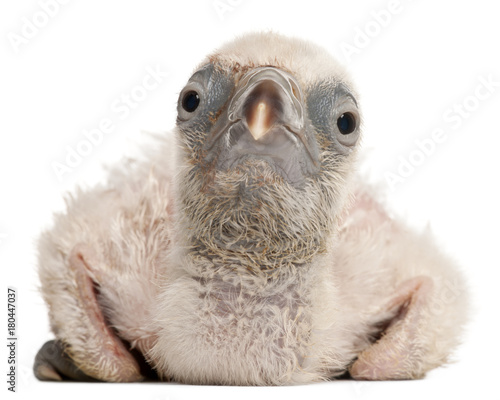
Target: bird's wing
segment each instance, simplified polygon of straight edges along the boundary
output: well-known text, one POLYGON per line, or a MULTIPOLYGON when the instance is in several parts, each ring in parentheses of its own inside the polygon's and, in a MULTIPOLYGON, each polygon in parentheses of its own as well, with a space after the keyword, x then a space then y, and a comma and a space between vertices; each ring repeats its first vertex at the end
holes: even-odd
POLYGON ((57 215, 54 227, 42 235, 39 246, 39 270, 42 294, 49 307, 50 322, 58 344, 41 348, 34 374, 41 379, 71 378, 72 372, 70 361, 87 376, 104 381, 136 381, 142 379, 140 368, 132 353, 145 355, 155 339, 155 332, 150 323, 161 278, 168 274, 165 255, 169 249, 173 219, 171 185, 173 177, 171 151, 174 146, 165 141, 143 149, 147 159, 131 168, 129 160, 110 172, 108 185, 79 192, 69 200, 66 213, 57 215))
POLYGON ((357 191, 354 203, 341 228, 335 262, 335 273, 345 308, 349 314, 358 320, 355 331, 364 333, 365 343, 359 350, 358 358, 350 368, 351 375, 358 379, 410 379, 422 377, 427 371, 449 361, 450 354, 459 343, 463 326, 467 320, 468 308, 468 291, 460 269, 439 249, 429 229, 420 232, 404 224, 395 216, 390 215, 378 200, 376 191, 366 188, 357 191))
POLYGON ((86 351, 74 351, 70 338, 68 343, 63 343, 59 341, 46 343, 38 353, 34 368, 35 375, 41 380, 60 380, 64 379, 83 380, 91 380, 91 377, 106 381, 125 382, 142 380, 138 364, 127 348, 106 322, 100 305, 97 299, 96 284, 91 277, 101 274, 99 259, 95 252, 85 244, 75 246, 69 258, 68 268, 72 270, 75 285, 77 289, 73 299, 83 316, 84 326, 79 327, 78 333, 88 340, 86 351))

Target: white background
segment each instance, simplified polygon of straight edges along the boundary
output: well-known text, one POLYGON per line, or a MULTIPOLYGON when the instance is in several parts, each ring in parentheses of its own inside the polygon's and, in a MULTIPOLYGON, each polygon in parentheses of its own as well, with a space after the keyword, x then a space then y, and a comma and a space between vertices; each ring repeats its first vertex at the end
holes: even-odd
MULTIPOLYGON (((403 0, 382 28, 375 15, 388 8, 389 1, 272 1, 267 0, 175 1, 121 1, 73 0, 45 19, 39 1, 1 2, 0 15, 2 38, 0 45, 0 261, 4 303, 8 285, 18 289, 18 398, 102 398, 106 396, 149 399, 290 397, 295 398, 439 398, 490 392, 489 398, 500 398, 496 381, 499 370, 498 327, 500 296, 499 218, 500 86, 491 88, 492 94, 481 89, 481 100, 471 99, 482 79, 500 82, 499 11, 492 0, 461 1, 403 0), (456 354, 458 363, 433 371, 421 381, 360 383, 349 381, 280 388, 194 387, 170 384, 64 384, 40 383, 32 376, 31 365, 37 350, 50 336, 46 309, 37 291, 36 260, 36 239, 40 231, 51 226, 52 212, 64 209, 63 196, 77 185, 91 185, 104 179, 103 164, 112 164, 141 141, 141 131, 166 131, 174 125, 177 95, 201 58, 225 41, 247 31, 269 29, 311 40, 325 47, 350 69, 359 89, 365 117, 364 168, 386 190, 389 203, 418 228, 430 223, 442 247, 460 263, 470 282, 474 311, 463 345, 456 354), (112 119, 115 129, 59 181, 51 164, 65 161, 68 146, 74 149, 84 138, 82 131, 96 128, 103 118, 112 119), (146 67, 157 68, 169 73, 126 118, 112 110, 112 104, 136 88, 147 74, 146 67), (430 155, 418 158, 416 140, 428 139, 436 128, 445 131, 445 140, 437 144, 430 155), (402 182, 391 186, 386 181, 387 172, 398 173, 402 160, 411 158, 419 164, 402 182), (352 57, 347 57, 342 46, 353 45, 364 29, 371 35, 352 57), (19 39, 27 20, 43 26, 22 44, 19 39), (465 103, 469 116, 449 121, 454 106, 465 103), (216 10, 226 3, 230 8, 216 10)), ((1 381, 6 382, 7 354, 2 343, 1 381)), ((7 316, 5 310, 0 325, 6 328, 7 316)), ((8 384, 2 383, 4 394, 8 384)))

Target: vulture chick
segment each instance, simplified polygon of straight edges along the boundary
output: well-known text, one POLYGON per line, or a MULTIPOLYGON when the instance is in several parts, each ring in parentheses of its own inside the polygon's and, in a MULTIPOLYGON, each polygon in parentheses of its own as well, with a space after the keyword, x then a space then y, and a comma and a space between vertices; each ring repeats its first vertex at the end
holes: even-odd
POLYGON ((108 184, 89 191, 80 191, 68 200, 67 213, 56 216, 54 228, 42 235, 39 246, 39 274, 55 340, 45 344, 36 357, 34 371, 40 380, 93 380, 127 382, 150 378, 196 384, 251 385, 281 385, 320 381, 350 374, 353 378, 373 380, 420 378, 431 369, 448 362, 460 339, 467 308, 466 286, 459 269, 439 250, 429 232, 415 233, 389 214, 371 189, 354 172, 361 132, 361 114, 357 92, 345 70, 322 49, 307 42, 270 33, 242 36, 205 58, 179 95, 177 123, 172 136, 166 135, 145 150, 146 160, 111 170, 108 184))

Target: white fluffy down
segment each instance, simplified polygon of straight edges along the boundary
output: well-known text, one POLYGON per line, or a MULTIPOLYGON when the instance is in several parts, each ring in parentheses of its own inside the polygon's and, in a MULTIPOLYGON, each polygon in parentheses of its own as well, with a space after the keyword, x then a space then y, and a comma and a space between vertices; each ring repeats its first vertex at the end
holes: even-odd
MULTIPOLYGON (((190 252, 190 234, 178 202, 188 170, 174 132, 157 138, 144 149, 145 157, 132 166, 124 165, 110 172, 109 183, 89 191, 80 191, 68 200, 67 213, 56 216, 54 228, 42 235, 39 247, 39 272, 43 296, 49 307, 52 329, 57 338, 67 344, 70 355, 85 372, 104 380, 117 380, 116 373, 99 351, 99 339, 89 327, 83 304, 79 304, 75 279, 67 260, 75 245, 82 243, 93 249, 99 260, 98 270, 92 278, 99 286, 99 300, 108 322, 121 337, 144 354, 162 378, 197 384, 265 385, 302 383, 329 379, 346 371, 360 352, 369 347, 375 319, 384 313, 380 310, 401 283, 413 277, 426 276, 433 280, 433 288, 416 331, 414 346, 420 351, 418 358, 408 361, 408 377, 419 377, 432 368, 446 363, 457 344, 467 315, 467 292, 463 277, 453 262, 439 251, 430 232, 412 232, 399 219, 390 217, 377 199, 377 193, 347 175, 346 182, 335 182, 339 195, 336 213, 332 218, 332 229, 324 240, 324 249, 313 254, 300 268, 292 261, 280 266, 271 279, 269 273, 252 273, 249 266, 230 259, 226 252, 210 258, 190 252)), ((256 34, 243 37, 223 47, 207 59, 234 66, 276 65, 293 72, 301 84, 308 84, 324 77, 349 82, 346 72, 321 49, 308 43, 271 34, 256 34)))

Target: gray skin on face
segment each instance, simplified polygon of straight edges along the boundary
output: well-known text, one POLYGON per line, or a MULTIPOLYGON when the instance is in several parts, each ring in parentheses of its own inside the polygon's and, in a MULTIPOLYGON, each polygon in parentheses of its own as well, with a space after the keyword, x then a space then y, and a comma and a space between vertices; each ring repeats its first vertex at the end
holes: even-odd
POLYGON ((177 123, 183 135, 183 139, 193 151, 199 151, 203 144, 200 140, 200 132, 206 136, 213 127, 216 116, 225 105, 234 89, 234 81, 233 77, 215 68, 213 64, 207 64, 194 73, 180 94, 177 108, 178 114, 177 119, 177 123), (196 113, 189 113, 184 110, 182 106, 182 100, 187 92, 194 91, 202 95, 199 106, 196 113))
POLYGON ((309 95, 307 99, 307 108, 309 113, 309 117, 317 132, 322 135, 331 140, 332 136, 336 139, 332 143, 336 152, 343 154, 348 154, 358 139, 359 135, 355 134, 350 136, 340 134, 337 124, 337 118, 331 117, 341 115, 344 109, 352 109, 353 106, 357 111, 358 105, 356 99, 347 86, 342 83, 334 84, 328 80, 317 84, 308 89, 309 95))
POLYGON ((347 156, 359 139, 359 118, 356 99, 344 83, 324 81, 308 88, 303 92, 293 76, 274 67, 260 67, 245 73, 233 73, 222 70, 209 63, 194 73, 179 97, 177 123, 183 136, 182 139, 194 155, 203 170, 232 170, 239 164, 252 159, 265 160, 273 170, 295 188, 303 188, 308 178, 313 177, 319 173, 321 168, 330 167, 331 163, 321 163, 320 151, 325 150, 331 152, 330 156, 347 156), (249 134, 249 125, 258 101, 264 101, 270 105, 271 113, 268 132, 264 137, 256 139, 249 134), (337 120, 346 111, 353 117, 355 129, 347 135, 339 133, 337 120), (185 95, 193 91, 199 95, 200 103, 196 110, 189 112, 182 107, 185 95))

